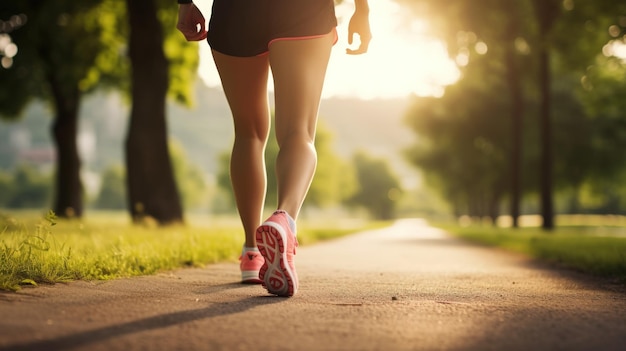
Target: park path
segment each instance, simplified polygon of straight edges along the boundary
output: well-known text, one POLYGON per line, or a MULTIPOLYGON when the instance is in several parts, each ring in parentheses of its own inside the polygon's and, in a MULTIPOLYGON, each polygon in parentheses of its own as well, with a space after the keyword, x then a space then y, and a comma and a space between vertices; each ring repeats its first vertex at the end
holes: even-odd
POLYGON ((159 275, 102 282, 76 282, 0 294, 0 351, 9 350, 186 350, 472 350, 626 350, 626 287, 543 265, 521 256, 477 246, 455 239, 417 219, 405 219, 390 227, 298 249, 297 265, 301 283, 299 293, 290 299, 268 296, 261 287, 239 284, 237 263, 222 263, 199 269, 185 269, 159 275))

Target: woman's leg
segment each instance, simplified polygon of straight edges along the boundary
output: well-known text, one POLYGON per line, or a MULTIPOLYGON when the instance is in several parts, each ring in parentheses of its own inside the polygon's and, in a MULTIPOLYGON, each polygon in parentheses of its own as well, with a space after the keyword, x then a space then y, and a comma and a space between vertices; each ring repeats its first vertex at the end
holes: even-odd
POLYGON ((225 55, 213 50, 214 61, 220 76, 223 88, 233 116, 235 136, 230 165, 230 174, 237 207, 245 233, 245 247, 256 247, 255 231, 261 223, 263 214, 263 206, 266 194, 266 177, 264 157, 264 151, 269 132, 270 119, 267 90, 267 83, 269 67, 267 55, 243 58, 225 55))
POLYGON ((274 80, 275 102, 276 137, 280 149, 276 163, 276 171, 278 191, 278 201, 277 208, 286 211, 292 218, 296 219, 309 188, 316 168, 317 158, 314 142, 318 112, 324 80, 332 46, 335 39, 334 31, 325 36, 311 39, 279 40, 272 43, 269 50, 270 64, 274 80))

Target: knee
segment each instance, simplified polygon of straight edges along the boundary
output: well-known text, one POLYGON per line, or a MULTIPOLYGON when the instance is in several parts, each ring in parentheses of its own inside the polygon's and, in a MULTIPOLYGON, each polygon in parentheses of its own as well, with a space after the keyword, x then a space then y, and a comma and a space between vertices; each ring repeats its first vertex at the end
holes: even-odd
POLYGON ((234 134, 235 132, 235 141, 247 141, 254 142, 256 141, 264 143, 267 141, 269 134, 269 124, 265 123, 257 123, 251 120, 248 120, 248 123, 240 123, 235 125, 234 134))
POLYGON ((298 145, 307 146, 315 149, 314 142, 315 136, 311 133, 307 131, 301 131, 296 130, 281 134, 277 133, 277 143, 280 148, 284 147, 285 145, 289 145, 289 147, 297 147, 298 145))

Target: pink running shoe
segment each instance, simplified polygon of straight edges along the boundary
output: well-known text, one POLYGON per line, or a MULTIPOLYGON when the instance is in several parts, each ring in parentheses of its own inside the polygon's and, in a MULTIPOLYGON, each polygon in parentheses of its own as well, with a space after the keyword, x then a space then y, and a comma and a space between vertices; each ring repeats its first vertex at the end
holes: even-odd
POLYGON ((294 257, 298 244, 295 234, 291 231, 287 217, 287 213, 279 210, 267 219, 256 231, 256 239, 259 250, 265 259, 265 262, 259 272, 259 277, 263 282, 263 286, 272 294, 287 297, 293 296, 297 292, 298 286, 298 279, 294 264, 294 257))
POLYGON ((259 277, 259 271, 265 262, 265 260, 260 252, 254 251, 246 251, 241 255, 240 260, 240 267, 242 278, 242 283, 247 284, 260 284, 263 282, 259 277))

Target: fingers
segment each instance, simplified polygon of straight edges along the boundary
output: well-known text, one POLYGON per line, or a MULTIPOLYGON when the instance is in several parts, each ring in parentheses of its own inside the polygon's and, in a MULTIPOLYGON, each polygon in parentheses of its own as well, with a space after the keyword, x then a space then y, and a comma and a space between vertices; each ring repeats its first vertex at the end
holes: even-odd
POLYGON ((197 25, 199 24, 187 23, 178 23, 177 28, 184 36, 187 41, 198 41, 206 39, 207 35, 207 32, 203 24, 197 25))
POLYGON ((367 53, 368 49, 368 47, 363 45, 356 49, 356 50, 348 48, 346 50, 346 54, 351 55, 359 55, 367 53))
POLYGON ((367 51, 367 49, 363 49, 359 47, 359 48, 355 50, 348 48, 346 50, 346 54, 351 55, 358 55, 365 54, 367 51))
POLYGON ((190 26, 188 30, 184 31, 183 33, 185 37, 188 41, 198 41, 206 39, 207 35, 207 32, 203 24, 197 25, 199 24, 195 24, 195 25, 190 26))
POLYGON ((183 34, 187 41, 199 41, 207 38, 206 22, 204 17, 200 11, 192 4, 179 7, 179 20, 176 27, 183 34))
MULTIPOLYGON (((371 36, 363 37, 360 36, 360 44, 358 48, 357 49, 353 49, 347 48, 346 50, 346 54, 351 55, 358 55, 367 53, 369 47, 370 39, 371 41, 371 36)), ((352 36, 353 35, 349 36, 348 43, 352 45, 352 36)))
POLYGON ((205 31, 199 31, 201 32, 193 33, 188 33, 186 34, 184 33, 185 38, 189 41, 200 41, 206 39, 207 35, 207 32, 205 31))

